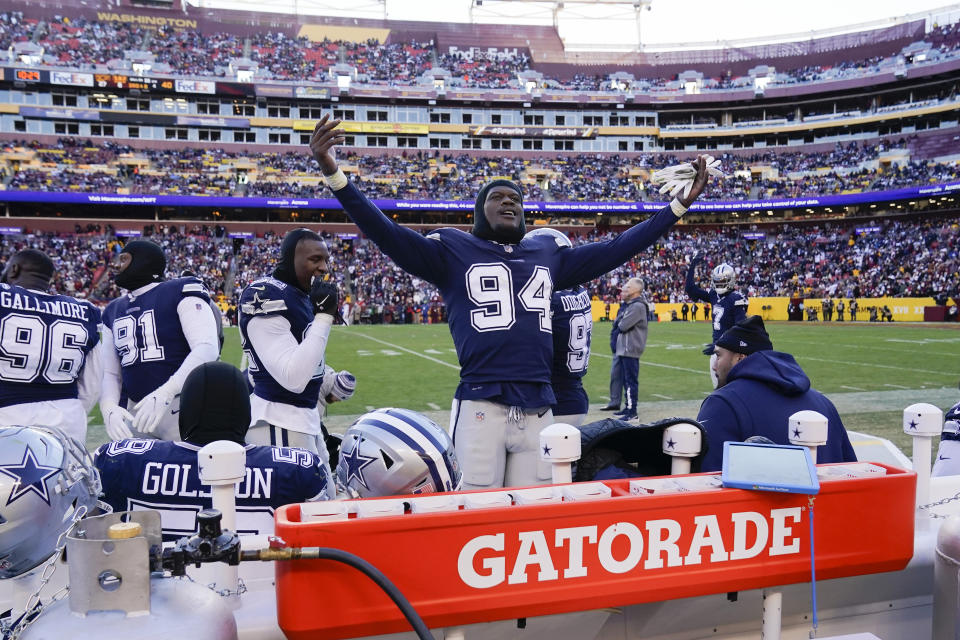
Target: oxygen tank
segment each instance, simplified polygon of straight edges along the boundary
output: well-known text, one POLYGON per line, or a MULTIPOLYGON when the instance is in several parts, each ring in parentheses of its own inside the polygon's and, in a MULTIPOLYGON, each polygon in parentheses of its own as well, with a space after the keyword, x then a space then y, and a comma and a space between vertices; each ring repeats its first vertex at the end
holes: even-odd
POLYGON ((110 514, 84 519, 68 534, 66 546, 70 579, 69 597, 47 606, 21 636, 22 640, 60 640, 67 637, 77 640, 93 639, 100 640, 135 638, 139 640, 182 638, 202 640, 235 640, 237 636, 236 622, 230 610, 217 593, 184 577, 166 577, 160 572, 150 573, 150 557, 159 554, 162 540, 159 514, 150 510, 110 514))

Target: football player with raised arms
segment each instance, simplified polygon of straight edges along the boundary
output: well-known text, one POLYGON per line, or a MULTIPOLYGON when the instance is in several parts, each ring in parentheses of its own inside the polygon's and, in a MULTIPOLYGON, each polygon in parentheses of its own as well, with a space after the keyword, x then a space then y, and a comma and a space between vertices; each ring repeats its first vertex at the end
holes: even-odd
POLYGON ((114 282, 128 293, 112 301, 104 311, 104 369, 100 405, 108 435, 115 441, 137 435, 174 441, 178 434, 179 395, 188 374, 198 365, 219 358, 219 344, 216 321, 209 303, 210 297, 203 283, 194 276, 164 280, 166 258, 160 246, 149 240, 135 240, 127 243, 117 258, 118 270, 114 282))
POLYGON ((239 324, 243 348, 247 354, 253 389, 251 400, 251 423, 246 442, 254 444, 300 447, 327 458, 318 405, 325 370, 324 355, 331 328, 339 308, 338 292, 334 283, 323 280, 328 268, 329 252, 325 243, 315 232, 302 228, 288 231, 281 244, 279 261, 272 275, 252 282, 242 291, 239 307, 239 324))
POLYGON ((553 349, 550 304, 554 290, 568 289, 610 271, 656 241, 687 209, 705 187, 708 175, 705 158, 698 158, 692 188, 648 219, 609 241, 569 248, 559 246, 554 239, 542 236, 525 239, 523 196, 520 186, 508 180, 495 180, 482 187, 475 202, 473 233, 443 228, 425 237, 390 220, 350 182, 338 167, 333 149, 345 139, 338 122, 325 115, 315 127, 310 146, 328 185, 356 225, 404 270, 437 286, 447 306, 449 325, 461 367, 461 381, 452 404, 450 431, 463 472, 464 489, 530 485, 546 480, 538 470, 539 432, 554 421, 550 408, 557 401, 550 385, 553 349))
MULTIPOLYGON (((586 288, 580 285, 570 289, 554 291, 551 301, 551 310, 553 341, 553 359, 551 385, 557 401, 551 407, 554 421, 580 427, 589 409, 589 398, 582 384, 589 363, 592 329, 593 325, 590 295, 586 288)), ((563 233, 555 229, 542 227, 530 231, 525 237, 546 236, 553 238, 560 247, 573 248, 570 239, 563 233)))
POLYGON ((102 369, 99 329, 101 312, 89 302, 49 292, 50 284, 54 274, 54 263, 48 256, 34 249, 23 249, 10 258, 2 274, 0 288, 0 425, 27 424, 34 426, 57 428, 81 443, 85 443, 88 412, 96 402, 100 389, 102 369))
POLYGON ((685 292, 691 299, 710 303, 712 312, 712 339, 702 353, 710 356, 709 369, 713 388, 717 388, 718 381, 715 370, 716 356, 714 345, 723 333, 746 318, 748 303, 747 298, 734 289, 736 282, 736 271, 730 264, 723 263, 714 268, 711 273, 712 288, 708 290, 702 289, 695 284, 695 273, 697 266, 704 262, 704 257, 699 253, 694 256, 686 273, 685 292))

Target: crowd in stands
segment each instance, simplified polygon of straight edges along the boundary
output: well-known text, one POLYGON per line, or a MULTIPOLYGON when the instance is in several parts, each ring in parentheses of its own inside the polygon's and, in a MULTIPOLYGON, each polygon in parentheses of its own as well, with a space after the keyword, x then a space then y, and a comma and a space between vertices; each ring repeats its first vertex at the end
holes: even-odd
MULTIPOLYGON (((522 88, 517 74, 537 68, 525 51, 492 55, 482 52, 448 54, 438 49, 433 42, 314 41, 267 30, 246 37, 227 32, 210 33, 164 26, 153 29, 134 24, 57 16, 45 21, 24 18, 20 12, 0 12, 0 49, 9 50, 14 43, 33 42, 43 48, 42 64, 86 70, 121 68, 127 52, 146 52, 153 56, 153 72, 197 76, 226 76, 234 62, 247 61, 257 66, 257 79, 328 81, 330 67, 340 63, 355 67, 358 82, 401 86, 419 84, 432 69, 446 69, 450 85, 477 88, 522 88)), ((806 66, 794 69, 780 69, 772 80, 774 84, 813 82, 870 74, 892 66, 894 60, 887 58, 840 61, 828 66, 806 66)), ((603 91, 613 88, 607 74, 592 75, 580 72, 565 78, 545 76, 543 86, 550 89, 603 91)), ((960 30, 954 24, 936 27, 924 36, 939 56, 956 55, 960 46, 960 30)), ((725 89, 749 86, 749 77, 704 78, 703 90, 725 89)), ((676 78, 636 78, 642 90, 683 90, 676 78)))
MULTIPOLYGON (((318 198, 329 197, 329 193, 319 181, 314 160, 304 152, 247 154, 217 148, 166 150, 151 149, 139 150, 109 142, 97 143, 64 138, 56 146, 34 142, 7 142, 0 145, 2 151, 27 150, 36 153, 32 161, 17 159, 17 164, 5 167, 8 189, 123 193, 318 198), (234 170, 236 160, 257 169, 234 170), (86 172, 76 166, 97 160, 86 172)), ((583 154, 540 158, 496 157, 404 150, 396 155, 347 154, 341 162, 368 197, 390 199, 472 200, 481 185, 492 178, 503 177, 523 183, 528 201, 635 201, 663 199, 649 183, 651 171, 684 161, 675 154, 646 154, 628 157, 615 154, 583 154)), ((879 159, 895 147, 906 149, 908 140, 875 144, 838 143, 831 152, 760 152, 748 155, 718 154, 727 177, 713 186, 705 199, 724 200, 812 197, 859 191, 880 191, 960 179, 960 166, 954 161, 941 163, 899 154, 892 165, 880 167, 879 159)))
MULTIPOLYGON (((632 275, 644 278, 652 302, 685 302, 684 277, 691 255, 702 252, 708 259, 698 278, 707 287, 710 267, 725 261, 738 269, 738 288, 749 297, 765 296, 838 297, 851 298, 890 296, 953 298, 960 296, 960 218, 955 218, 887 219, 824 222, 816 226, 784 225, 762 228, 739 226, 720 230, 687 226, 675 228, 655 245, 621 267, 587 285, 592 296, 605 302, 617 302, 621 285, 632 275)), ((339 237, 324 233, 331 250, 330 270, 339 283, 345 301, 344 314, 348 322, 444 322, 445 310, 437 288, 401 270, 369 240, 339 237)), ((204 280, 230 323, 236 322, 236 301, 245 285, 273 271, 281 239, 272 233, 240 243, 227 236, 223 228, 169 223, 143 228, 143 235, 163 245, 168 261, 168 277, 175 277, 187 268, 204 280)), ((29 246, 46 252, 57 263, 56 290, 104 303, 122 294, 112 283, 110 263, 126 238, 118 238, 111 226, 78 226, 75 234, 0 235, 0 258, 4 260, 16 251, 29 246)), ((614 237, 612 232, 595 232, 571 237, 575 245, 614 237)))

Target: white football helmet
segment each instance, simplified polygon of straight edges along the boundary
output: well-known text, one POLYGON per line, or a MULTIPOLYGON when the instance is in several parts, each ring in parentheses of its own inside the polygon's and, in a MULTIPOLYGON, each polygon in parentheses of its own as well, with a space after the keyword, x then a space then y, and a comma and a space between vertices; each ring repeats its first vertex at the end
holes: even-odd
POLYGON ((713 269, 711 273, 712 284, 717 293, 721 295, 725 294, 734 288, 736 280, 736 273, 733 267, 726 263, 722 263, 713 269))
POLYGON ((0 579, 12 578, 37 567, 54 553, 59 537, 72 525, 75 512, 82 507, 88 514, 96 505, 101 489, 100 477, 89 454, 80 444, 57 429, 17 427, 0 427, 0 579))
POLYGON ((525 234, 524 238, 540 236, 548 236, 554 239, 560 248, 572 248, 572 243, 567 235, 558 230, 547 227, 538 227, 525 234))
POLYGON ((459 490, 461 483, 461 473, 450 437, 441 427, 421 414, 404 409, 384 408, 362 415, 344 434, 336 470, 337 484, 348 493, 362 497, 377 497, 393 495, 420 494, 459 490))

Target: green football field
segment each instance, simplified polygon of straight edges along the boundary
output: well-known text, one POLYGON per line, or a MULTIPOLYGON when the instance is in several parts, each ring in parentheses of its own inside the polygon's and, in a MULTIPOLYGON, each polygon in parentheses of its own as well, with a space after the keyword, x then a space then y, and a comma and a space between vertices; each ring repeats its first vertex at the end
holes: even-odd
MULTIPOLYGON (((945 409, 960 398, 960 326, 912 324, 838 323, 768 323, 775 349, 793 353, 816 387, 834 400, 848 429, 889 438, 909 454, 909 444, 901 429, 902 409, 915 402, 930 402, 945 409)), ((336 369, 348 369, 358 377, 357 392, 350 401, 331 405, 327 422, 335 432, 344 429, 353 418, 375 407, 398 406, 426 413, 443 425, 447 424, 451 398, 458 381, 458 364, 447 325, 335 326, 327 351, 327 362, 336 369)), ((639 411, 644 422, 670 416, 695 417, 700 403, 712 388, 707 369, 708 357, 701 354, 702 344, 710 339, 710 327, 706 322, 690 323, 652 323, 640 370, 639 411)), ((594 324, 590 367, 584 382, 592 403, 588 421, 610 415, 597 410, 608 401, 610 322, 594 324)), ((239 365, 242 359, 237 328, 227 328, 223 360, 239 365)), ((98 411, 93 412, 87 445, 96 445, 107 440, 98 411)))

